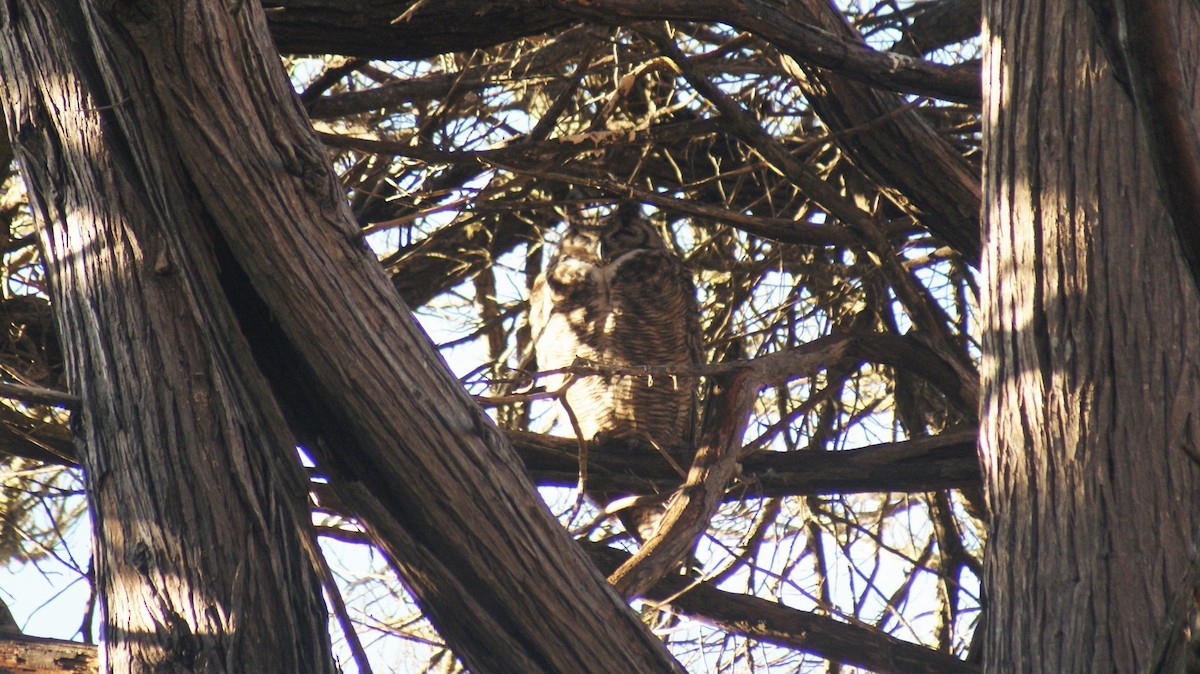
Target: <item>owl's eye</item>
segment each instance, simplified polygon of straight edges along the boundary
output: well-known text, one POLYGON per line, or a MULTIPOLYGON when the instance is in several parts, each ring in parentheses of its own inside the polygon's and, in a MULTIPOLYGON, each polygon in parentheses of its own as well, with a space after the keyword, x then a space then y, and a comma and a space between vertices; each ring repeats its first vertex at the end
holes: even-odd
POLYGON ((584 258, 593 257, 598 254, 598 240, 594 232, 574 230, 566 233, 561 241, 559 251, 573 257, 580 257, 584 258))
POLYGON ((606 234, 603 238, 601 244, 601 256, 606 259, 611 259, 633 249, 647 247, 649 239, 645 228, 637 226, 622 226, 617 229, 606 234))

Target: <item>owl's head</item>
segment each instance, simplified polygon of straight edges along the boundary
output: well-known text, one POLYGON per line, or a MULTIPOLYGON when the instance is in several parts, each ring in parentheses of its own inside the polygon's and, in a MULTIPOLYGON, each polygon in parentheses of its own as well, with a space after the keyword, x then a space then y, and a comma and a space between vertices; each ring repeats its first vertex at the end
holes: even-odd
POLYGON ((604 265, 634 250, 659 250, 667 248, 665 243, 650 222, 641 217, 640 209, 637 203, 625 203, 606 217, 575 222, 570 225, 564 234, 558 249, 559 258, 582 260, 595 264, 604 265))
POLYGON ((599 225, 599 257, 605 261, 612 261, 633 250, 658 250, 666 248, 665 243, 650 222, 642 217, 638 204, 630 202, 623 204, 599 225))

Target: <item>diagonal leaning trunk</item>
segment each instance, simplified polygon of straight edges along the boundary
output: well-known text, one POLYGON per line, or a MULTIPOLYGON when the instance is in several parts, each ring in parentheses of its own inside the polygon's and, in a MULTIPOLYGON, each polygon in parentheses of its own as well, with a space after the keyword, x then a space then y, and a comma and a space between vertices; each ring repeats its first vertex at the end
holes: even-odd
MULTIPOLYGON (((455 381, 358 237, 326 158, 289 87, 256 2, 31 0, 3 5, 0 15, 3 75, 24 84, 8 94, 11 130, 48 233, 48 256, 59 296, 80 295, 61 306, 63 332, 72 347, 75 388, 83 397, 82 432, 119 434, 131 420, 172 430, 198 405, 223 405, 224 390, 244 388, 257 407, 224 409, 222 419, 237 430, 285 416, 292 432, 311 450, 345 499, 400 567, 409 586, 452 647, 474 672, 678 672, 675 661, 622 602, 548 512, 508 444, 455 381), (215 366, 181 365, 185 374, 226 387, 193 402, 158 398, 157 386, 191 397, 193 382, 145 382, 146 392, 122 381, 94 380, 88 366, 112 331, 137 337, 151 325, 194 322, 215 366), (157 313, 132 311, 156 283, 178 288, 178 303, 157 313), (31 49, 56 29, 71 66, 57 70, 47 54, 31 49), (141 210, 146 231, 118 229, 126 212, 141 210), (99 192, 91 201, 57 208, 63 194, 99 192), (109 403, 107 395, 128 405, 104 418, 92 411, 109 403), (76 19, 52 29, 47 22, 58 10, 76 19), (44 108, 72 110, 71 120, 50 119, 44 108), (83 124, 90 124, 85 153, 75 146, 83 124), (47 168, 41 151, 68 153, 47 168), (103 307, 107 321, 94 320, 94 307, 103 307), (80 219, 96 220, 89 231, 78 227, 80 219)), ((112 605, 164 586, 138 569, 155 567, 158 539, 130 555, 116 522, 98 517, 100 550, 132 569, 108 589, 112 605)), ((112 481, 111 446, 97 443, 88 468, 95 500, 112 481)), ((149 508, 127 526, 154 529, 154 506, 179 495, 144 485, 149 508)), ((127 439, 135 467, 152 464, 160 450, 139 437, 127 439)), ((194 628, 195 616, 184 616, 181 623, 161 620, 161 633, 194 628)), ((294 465, 276 448, 271 466, 290 475, 294 465)), ((247 610, 237 583, 224 610, 247 610)), ((260 499, 268 487, 238 479, 235 484, 260 499)), ((179 344, 163 336, 159 353, 166 364, 179 344)), ((233 665, 227 671, 316 671, 233 665)), ((208 593, 208 577, 197 577, 193 592, 208 593)), ((280 502, 298 487, 279 481, 280 502)), ((303 578, 286 578, 280 582, 295 591, 303 578)), ((236 644, 223 653, 242 654, 251 644, 236 644)), ((141 364, 143 350, 131 348, 128 358, 141 364)), ((127 639, 108 650, 136 647, 127 639)), ((219 504, 194 504, 199 514, 219 504)), ((173 468, 180 483, 194 478, 173 468)), ((101 375, 123 373, 115 364, 101 375)))

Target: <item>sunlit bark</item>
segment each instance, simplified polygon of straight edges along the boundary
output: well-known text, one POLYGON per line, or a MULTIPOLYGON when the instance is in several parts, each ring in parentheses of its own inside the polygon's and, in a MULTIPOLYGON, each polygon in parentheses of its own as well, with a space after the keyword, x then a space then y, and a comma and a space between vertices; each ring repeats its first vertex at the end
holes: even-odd
MULTIPOLYGON (((984 333, 982 443, 992 522, 986 577, 990 610, 985 651, 988 672, 1100 672, 1180 671, 1184 620, 1167 617, 1178 602, 1190 603, 1193 588, 1184 582, 1200 533, 1200 473, 1195 450, 1200 444, 1200 343, 1196 339, 1200 301, 1174 239, 1130 99, 1115 79, 1089 18, 1088 2, 989 2, 986 18, 985 185, 984 333)), ((1194 4, 1176 2, 1176 24, 1161 28, 1178 32, 1186 73, 1200 74, 1200 46, 1192 37, 1198 28, 1194 4)), ((1192 90, 1192 110, 1200 100, 1192 90)))
POLYGON ((328 673, 334 671, 325 610, 311 560, 303 475, 294 457, 294 441, 259 377, 244 376, 249 353, 222 302, 194 293, 176 267, 162 227, 191 220, 191 228, 181 227, 196 258, 212 261, 198 226, 202 217, 177 174, 167 167, 148 184, 131 157, 161 162, 168 153, 156 129, 130 136, 112 112, 113 99, 94 66, 96 58, 84 15, 72 3, 47 1, 5 5, 0 12, 0 69, 3 73, 5 113, 40 224, 60 332, 65 338, 70 388, 80 398, 74 424, 96 538, 95 581, 100 592, 105 672, 219 671, 328 673))

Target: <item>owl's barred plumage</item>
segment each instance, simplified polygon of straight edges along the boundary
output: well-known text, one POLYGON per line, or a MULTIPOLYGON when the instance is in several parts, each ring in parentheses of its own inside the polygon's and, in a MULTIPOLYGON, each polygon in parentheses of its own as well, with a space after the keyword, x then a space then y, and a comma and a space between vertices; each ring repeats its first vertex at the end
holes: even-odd
MULTIPOLYGON (((530 321, 535 339, 538 368, 543 372, 579 364, 599 366, 692 365, 702 362, 699 312, 693 283, 681 259, 670 251, 654 227, 638 214, 636 205, 624 206, 603 221, 572 224, 532 291, 530 321)), ((583 439, 612 438, 650 439, 663 448, 691 447, 696 423, 695 381, 689 378, 617 374, 577 376, 566 391, 565 400, 578 422, 583 439)), ((570 374, 545 377, 546 389, 557 390, 567 383, 570 374)))

